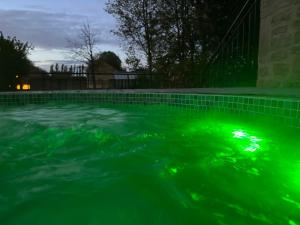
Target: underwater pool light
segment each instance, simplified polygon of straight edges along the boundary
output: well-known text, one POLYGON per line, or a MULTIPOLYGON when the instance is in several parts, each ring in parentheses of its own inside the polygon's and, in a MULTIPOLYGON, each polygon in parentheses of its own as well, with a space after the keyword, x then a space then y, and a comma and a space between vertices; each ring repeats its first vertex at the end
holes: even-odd
POLYGON ((244 146, 244 151, 249 152, 255 152, 262 147, 260 146, 259 142, 260 142, 263 140, 255 136, 251 136, 245 132, 241 130, 236 130, 232 132, 233 136, 233 138, 238 139, 240 139, 239 143, 241 141, 245 144, 245 142, 248 143, 247 145, 248 146, 244 146))
POLYGON ((235 131, 231 133, 234 135, 234 138, 242 138, 247 136, 245 132, 241 131, 235 131))

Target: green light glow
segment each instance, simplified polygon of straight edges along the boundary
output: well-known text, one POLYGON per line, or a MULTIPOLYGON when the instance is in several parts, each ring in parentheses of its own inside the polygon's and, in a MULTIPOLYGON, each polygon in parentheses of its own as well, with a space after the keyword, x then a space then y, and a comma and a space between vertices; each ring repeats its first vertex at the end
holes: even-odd
POLYGON ((202 196, 195 192, 191 192, 190 195, 193 200, 197 202, 201 200, 203 200, 203 196, 202 196))
POLYGON ((300 209, 300 203, 292 199, 291 199, 289 195, 282 197, 283 200, 294 205, 299 209, 300 209))
POLYGON ((250 140, 253 142, 260 142, 263 140, 261 139, 260 139, 254 136, 250 136, 250 140))
MULTIPOLYGON (((186 130, 189 134, 184 136, 196 135, 205 133, 210 136, 221 139, 219 141, 225 141, 224 146, 224 152, 231 152, 231 156, 236 149, 242 152, 252 153, 265 151, 268 147, 265 142, 263 138, 254 135, 256 131, 252 129, 241 124, 227 123, 220 121, 213 121, 209 120, 201 123, 196 122, 190 125, 186 130), (227 149, 231 149, 230 151, 227 149)), ((257 158, 253 158, 254 162, 257 158)))
POLYGON ((300 189, 300 163, 298 160, 298 164, 297 162, 295 166, 296 166, 296 167, 294 175, 294 182, 296 186, 300 189))
POLYGON ((260 174, 259 170, 255 168, 250 168, 252 169, 247 170, 247 173, 257 176, 261 175, 260 174))
POLYGON ((174 176, 179 172, 179 168, 177 167, 165 167, 165 170, 164 170, 160 172, 160 176, 161 178, 165 178, 168 176, 166 175, 170 175, 174 176))
POLYGON ((96 131, 94 134, 95 141, 96 139, 98 143, 104 143, 108 141, 110 140, 108 139, 112 138, 107 134, 102 131, 96 131))
POLYGON ((292 220, 289 220, 289 225, 299 225, 297 223, 292 220))
POLYGON ((241 138, 246 137, 246 133, 245 133, 242 131, 235 131, 231 133, 234 135, 234 138, 241 138))
MULTIPOLYGON (((291 183, 290 182, 290 187, 297 191, 299 194, 300 186, 300 161, 296 161, 291 167, 289 170, 288 177, 291 183)), ((300 203, 298 203, 298 207, 300 210, 300 203)))
POLYGON ((231 203, 227 204, 228 207, 232 209, 236 212, 241 215, 247 215, 247 211, 243 208, 240 206, 236 204, 232 204, 231 203))
POLYGON ((240 146, 245 149, 243 150, 246 152, 255 152, 261 148, 261 145, 257 143, 262 141, 262 139, 258 138, 255 136, 251 136, 247 133, 243 131, 239 130, 237 130, 232 132, 233 136, 233 138, 238 139, 244 142, 239 144, 241 145, 240 146))
POLYGON ((168 170, 170 174, 174 175, 178 173, 178 169, 176 168, 169 168, 168 170))
POLYGON ((160 139, 164 138, 164 137, 156 133, 144 133, 142 134, 138 134, 136 137, 137 140, 143 140, 155 138, 162 138, 160 139))
POLYGON ((0 204, 0 217, 6 218, 8 224, 31 224, 35 222, 37 213, 40 224, 49 225, 63 221, 67 224, 102 222, 106 224, 185 224, 200 224, 239 225, 244 223, 257 224, 280 224, 299 225, 300 203, 300 137, 299 130, 278 127, 278 129, 263 123, 256 125, 256 119, 241 121, 230 113, 228 121, 221 113, 220 120, 210 113, 206 116, 199 113, 188 115, 175 110, 174 114, 144 106, 132 105, 123 110, 123 106, 116 104, 111 116, 101 116, 101 106, 54 106, 62 112, 56 116, 57 109, 51 114, 43 109, 44 105, 30 106, 35 110, 40 110, 39 114, 33 112, 22 114, 26 107, 16 111, 7 107, 0 111, 0 177, 5 178, 0 180, 0 199, 10 204, 0 204), (47 220, 52 214, 53 209, 57 209, 57 221, 47 220), (28 207, 26 213, 18 213, 24 204, 28 207), (68 194, 63 198, 59 197, 62 190, 68 194), (29 121, 24 123, 24 118, 29 121))
POLYGON ((257 151, 260 147, 260 145, 258 144, 252 143, 249 147, 245 148, 245 151, 249 152, 253 152, 257 151))

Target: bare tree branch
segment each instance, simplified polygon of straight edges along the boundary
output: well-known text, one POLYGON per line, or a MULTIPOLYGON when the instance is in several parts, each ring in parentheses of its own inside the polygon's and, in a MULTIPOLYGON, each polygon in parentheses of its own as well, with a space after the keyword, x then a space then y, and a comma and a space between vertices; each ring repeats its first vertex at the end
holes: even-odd
POLYGON ((99 45, 99 41, 97 38, 97 33, 93 32, 89 23, 88 21, 81 26, 80 33, 76 39, 67 39, 70 54, 71 54, 72 59, 74 59, 84 63, 91 69, 91 71, 93 82, 93 86, 94 90, 96 88, 95 69, 95 63, 97 48, 98 43, 99 45))

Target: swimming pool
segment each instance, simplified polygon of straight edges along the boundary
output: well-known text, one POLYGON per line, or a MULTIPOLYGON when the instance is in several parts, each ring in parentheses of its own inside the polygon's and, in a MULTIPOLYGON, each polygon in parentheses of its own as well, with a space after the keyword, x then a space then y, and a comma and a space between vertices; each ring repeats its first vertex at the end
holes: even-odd
MULTIPOLYGON (((217 110, 211 106, 226 106, 209 102, 217 98, 205 95, 201 107, 186 107, 193 104, 195 96, 172 100, 172 104, 180 107, 171 107, 167 99, 173 99, 171 95, 164 98, 160 96, 149 104, 148 95, 130 99, 118 94, 119 98, 101 96, 105 101, 94 103, 87 101, 94 96, 83 96, 80 100, 69 97, 64 100, 43 95, 43 104, 31 104, 42 98, 34 95, 20 98, 9 96, 12 100, 5 96, 5 105, 0 106, 0 224, 155 224, 300 224, 300 136, 298 126, 288 127, 273 119, 245 114, 232 114, 234 101, 227 104, 231 111, 217 110)), ((296 105, 289 103, 288 106, 298 109, 296 105)), ((264 99, 264 109, 269 103, 264 99)), ((287 103, 283 102, 282 106, 287 108, 287 103)), ((298 121, 292 118, 286 122, 298 121)), ((272 101, 269 106, 275 108, 272 101)))

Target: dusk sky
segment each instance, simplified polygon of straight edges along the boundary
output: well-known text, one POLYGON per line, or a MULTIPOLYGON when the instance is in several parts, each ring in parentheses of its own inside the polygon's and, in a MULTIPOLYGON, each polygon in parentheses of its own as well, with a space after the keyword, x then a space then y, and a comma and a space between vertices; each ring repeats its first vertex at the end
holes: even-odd
POLYGON ((83 23, 89 21, 93 30, 97 33, 100 41, 99 50, 103 51, 110 50, 118 54, 122 60, 126 57, 122 50, 120 40, 111 33, 111 30, 115 28, 115 19, 104 11, 106 0, 16 0, 0 0, 0 29, 6 37, 8 35, 15 36, 20 40, 30 42, 35 48, 29 57, 36 65, 48 70, 50 65, 55 62, 59 63, 70 64, 74 63, 68 53, 68 38, 74 39, 78 34, 83 23))

